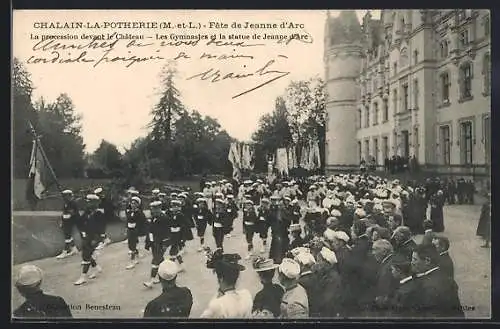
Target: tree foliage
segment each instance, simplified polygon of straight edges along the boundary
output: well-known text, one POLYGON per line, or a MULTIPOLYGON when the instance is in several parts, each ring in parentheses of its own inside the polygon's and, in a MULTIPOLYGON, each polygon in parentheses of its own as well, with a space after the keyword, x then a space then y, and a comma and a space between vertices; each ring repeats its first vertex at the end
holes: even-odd
POLYGON ((85 162, 84 157, 84 150, 85 146, 81 134, 81 116, 76 114, 74 105, 69 96, 63 93, 58 97, 54 103, 46 103, 42 98, 34 104, 38 115, 38 133, 42 135, 41 140, 48 158, 58 178, 75 177, 81 177, 84 173, 85 162))
POLYGON ((101 171, 104 176, 109 177, 121 177, 123 168, 122 161, 122 156, 117 147, 113 144, 107 141, 102 140, 98 148, 94 152, 92 156, 92 169, 101 171))
POLYGON ((221 127, 217 120, 208 116, 203 116, 197 111, 187 110, 180 98, 180 94, 175 85, 176 69, 170 62, 164 67, 160 76, 162 92, 158 103, 151 112, 152 119, 150 125, 151 131, 146 138, 137 139, 126 152, 123 158, 126 176, 130 177, 135 176, 137 180, 156 179, 173 179, 196 174, 201 174, 208 171, 213 173, 230 172, 231 168, 227 158, 231 137, 221 127))
POLYGON ((46 154, 58 178, 71 177, 78 177, 83 174, 84 160, 84 146, 81 134, 81 116, 77 115, 72 101, 69 96, 63 93, 52 103, 47 103, 42 98, 33 105, 32 98, 34 87, 29 73, 24 66, 18 59, 14 57, 12 74, 13 82, 13 127, 14 151, 14 177, 19 178, 27 178, 29 170, 29 163, 33 137, 30 131, 28 122, 31 121, 39 135, 46 154))
POLYGON ((293 145, 302 146, 310 141, 318 140, 320 147, 320 153, 322 160, 322 164, 324 164, 324 147, 327 116, 325 98, 325 85, 323 80, 318 78, 310 78, 312 79, 301 81, 292 81, 286 89, 283 96, 277 97, 274 111, 270 114, 266 114, 261 117, 258 127, 252 137, 253 141, 257 143, 257 151, 256 168, 263 171, 267 165, 265 158, 266 154, 275 152, 277 148, 286 147, 293 145))

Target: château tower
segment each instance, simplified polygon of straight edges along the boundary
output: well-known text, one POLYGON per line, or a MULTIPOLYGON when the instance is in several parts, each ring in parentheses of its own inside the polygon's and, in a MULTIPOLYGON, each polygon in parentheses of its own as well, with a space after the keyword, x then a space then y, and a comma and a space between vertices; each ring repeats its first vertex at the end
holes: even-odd
POLYGON ((338 17, 331 17, 328 11, 325 29, 325 50, 324 59, 325 63, 326 102, 326 109, 328 114, 325 153, 325 167, 326 171, 347 169, 358 166, 358 159, 356 149, 356 105, 358 98, 358 87, 356 81, 360 75, 362 54, 362 29, 354 10, 343 10, 338 17))

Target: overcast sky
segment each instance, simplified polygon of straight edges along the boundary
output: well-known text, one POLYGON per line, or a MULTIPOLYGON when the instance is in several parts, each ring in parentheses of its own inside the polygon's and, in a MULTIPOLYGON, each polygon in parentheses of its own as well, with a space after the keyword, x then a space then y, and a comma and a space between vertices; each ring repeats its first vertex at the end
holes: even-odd
MULTIPOLYGON (((176 81, 183 103, 188 107, 215 118, 230 135, 240 140, 249 140, 261 116, 273 110, 276 97, 282 94, 290 81, 305 79, 316 76, 323 76, 323 45, 326 11, 147 11, 15 11, 13 21, 13 55, 23 61, 31 75, 35 88, 33 101, 41 97, 52 102, 61 93, 67 93, 73 101, 77 112, 82 114, 83 136, 87 152, 95 151, 102 138, 115 144, 122 150, 138 137, 147 135, 146 125, 150 120, 149 113, 158 100, 159 72, 167 59, 175 58, 183 50, 188 57, 176 60, 179 73, 176 81), (147 47, 125 47, 130 40, 119 40, 108 55, 109 59, 116 56, 127 57, 131 54, 141 57, 158 56, 163 58, 135 64, 125 69, 126 62, 100 63, 94 68, 95 63, 33 64, 26 63, 31 56, 38 58, 53 58, 52 50, 34 52, 33 47, 39 40, 31 40, 31 34, 46 35, 66 35, 97 34, 107 32, 142 34, 153 37, 139 42, 155 44, 147 47), (292 41, 287 45, 279 44, 274 40, 261 41, 247 40, 246 44, 261 43, 266 46, 244 47, 223 47, 207 46, 205 40, 194 47, 158 47, 160 40, 155 40, 156 33, 166 35, 174 34, 220 33, 222 29, 208 29, 209 21, 229 23, 225 34, 249 33, 247 29, 230 29, 232 22, 271 23, 292 22, 305 25, 305 29, 287 30, 312 36, 312 43, 292 41), (35 29, 35 22, 81 22, 93 24, 105 21, 112 22, 122 21, 189 22, 199 23, 208 27, 196 30, 152 29, 146 30, 122 29, 95 30, 89 29, 35 29), (265 69, 291 73, 254 91, 233 99, 233 96, 250 89, 281 74, 273 73, 241 79, 229 79, 213 83, 195 78, 187 80, 192 76, 212 68, 224 75, 230 72, 243 74, 253 73, 271 60, 276 61, 265 69), (213 55, 244 55, 248 57, 228 60, 200 59, 201 54, 209 52, 213 55)), ((60 58, 76 58, 81 51, 59 50, 60 58)), ((87 58, 97 60, 104 55, 103 50, 87 50, 87 58)), ((260 29, 253 32, 273 34, 290 34, 284 29, 278 31, 260 29)), ((60 42, 66 44, 72 43, 83 45, 90 40, 65 40, 60 42)), ((357 10, 360 20, 367 10, 357 10)), ((337 16, 340 11, 331 11, 333 16, 337 16)), ((374 17, 378 17, 378 11, 372 11, 374 17)))

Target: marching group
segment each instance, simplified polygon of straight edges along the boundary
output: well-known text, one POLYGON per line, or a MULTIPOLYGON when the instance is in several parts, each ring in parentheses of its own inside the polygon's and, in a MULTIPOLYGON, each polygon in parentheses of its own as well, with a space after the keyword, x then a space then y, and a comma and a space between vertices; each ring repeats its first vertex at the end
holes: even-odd
MULTIPOLYGON (((406 184, 367 174, 341 174, 328 177, 315 176, 301 181, 282 181, 271 184, 259 179, 244 181, 240 186, 226 180, 204 183, 200 192, 166 193, 154 188, 149 204, 145 206, 139 192, 133 188, 127 190, 128 202, 126 210, 127 240, 130 262, 125 268, 130 269, 137 265, 139 237, 144 237, 144 247, 151 253, 151 270, 144 286, 150 288, 161 282, 162 294, 147 304, 143 317, 189 317, 194 298, 189 288, 176 286, 175 280, 178 274, 185 270, 182 257, 187 241, 198 239, 198 250, 207 256, 206 266, 215 272, 220 289, 202 314, 201 318, 283 318, 422 317, 463 317, 452 261, 448 253, 450 242, 444 235, 443 207, 449 198, 444 182, 432 179, 422 184, 414 182, 406 184), (248 290, 236 288, 240 272, 246 268, 238 262, 243 258, 224 249, 224 239, 232 238, 233 228, 240 221, 242 226, 248 253, 243 257, 250 260, 264 287, 253 299, 248 290), (215 247, 213 252, 206 240, 206 228, 210 225, 215 247), (412 237, 418 234, 425 235, 418 246, 412 237), (145 217, 144 208, 149 208, 151 214, 145 217), (427 218, 428 207, 431 215, 427 218)), ((109 202, 100 188, 86 196, 86 209, 81 213, 70 190, 62 191, 65 201, 62 224, 66 246, 59 258, 64 258, 76 253, 71 233, 75 224, 81 233, 82 274, 74 285, 82 285, 102 271, 96 260, 94 251, 106 245, 106 211, 110 212, 109 202)), ((41 270, 32 265, 27 265, 21 269, 16 285, 27 301, 14 314, 29 316, 28 310, 44 310, 44 298, 58 298, 43 294, 40 289, 41 270)), ((490 205, 488 201, 483 207, 481 218, 484 228, 481 235, 489 242, 490 205)), ((62 305, 60 313, 40 311, 48 316, 72 316, 62 305)))

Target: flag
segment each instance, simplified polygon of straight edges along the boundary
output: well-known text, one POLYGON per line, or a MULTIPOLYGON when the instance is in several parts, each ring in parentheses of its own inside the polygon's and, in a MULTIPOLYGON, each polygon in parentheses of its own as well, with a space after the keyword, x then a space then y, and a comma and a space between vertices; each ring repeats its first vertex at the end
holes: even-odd
POLYGON ((232 177, 237 181, 240 181, 241 175, 239 168, 239 157, 238 153, 237 144, 235 143, 231 143, 228 156, 228 159, 231 163, 233 167, 233 173, 232 177))
POLYGON ((46 161, 42 153, 41 149, 41 145, 39 145, 39 141, 35 140, 34 139, 31 154, 30 163, 30 167, 28 179, 27 190, 27 198, 34 206, 38 200, 42 199, 44 194, 53 182, 51 182, 49 168, 50 164, 46 161))

